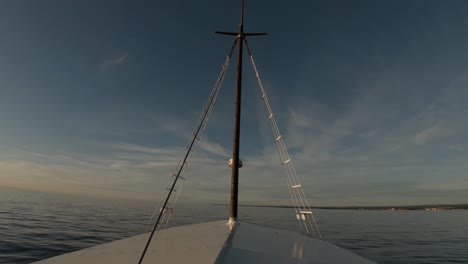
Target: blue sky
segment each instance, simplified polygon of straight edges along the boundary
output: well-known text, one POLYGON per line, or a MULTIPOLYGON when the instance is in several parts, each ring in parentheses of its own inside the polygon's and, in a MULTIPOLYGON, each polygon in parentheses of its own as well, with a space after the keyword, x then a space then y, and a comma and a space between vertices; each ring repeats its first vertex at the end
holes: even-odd
MULTIPOLYGON (((246 31, 266 31, 270 35, 249 40, 281 130, 311 203, 317 205, 366 205, 444 203, 468 203, 468 110, 468 17, 468 2, 458 1, 246 1, 246 31)), ((230 38, 213 34, 215 30, 229 31, 237 29, 239 8, 237 1, 1 1, 0 7, 0 185, 87 195, 155 199, 175 169, 232 42, 230 38)), ((250 64, 245 56, 245 62, 241 155, 245 163, 241 171, 240 201, 246 203, 288 203, 288 194, 266 115, 250 64)), ((228 201, 230 172, 227 162, 231 153, 234 82, 235 66, 232 62, 202 143, 195 153, 182 199, 193 201, 228 201)))

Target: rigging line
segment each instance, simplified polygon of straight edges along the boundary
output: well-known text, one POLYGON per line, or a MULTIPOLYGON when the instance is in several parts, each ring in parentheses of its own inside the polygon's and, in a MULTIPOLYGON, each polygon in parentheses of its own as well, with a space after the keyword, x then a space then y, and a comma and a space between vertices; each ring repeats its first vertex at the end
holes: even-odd
MULTIPOLYGON (((230 56, 227 56, 225 63, 224 63, 222 71, 218 77, 215 87, 212 92, 210 96, 214 96, 211 105, 205 107, 204 109, 207 109, 208 113, 203 121, 201 121, 203 118, 203 114, 200 118, 200 120, 203 124, 202 128, 197 138, 196 144, 197 143, 201 142, 202 137, 205 130, 214 105, 216 101, 220 86, 224 79, 230 60, 230 56)), ((177 194, 174 199, 172 199, 171 203, 172 207, 167 211, 169 214, 165 219, 165 224, 163 220, 164 229, 166 227, 173 213, 173 210, 183 187, 188 176, 188 171, 190 167, 191 163, 188 163, 183 172, 185 176, 184 180, 180 185, 177 190, 177 194)), ((194 148, 190 149, 193 153, 194 148)), ((157 230, 160 230, 159 226, 157 230)))
POLYGON ((255 72, 255 76, 258 82, 264 102, 268 112, 271 126, 272 126, 273 132, 280 157, 285 175, 287 177, 288 189, 290 192, 293 204, 296 210, 296 216, 299 221, 304 220, 303 224, 307 232, 309 234, 307 224, 308 222, 314 235, 316 235, 316 229, 318 234, 321 238, 321 234, 312 211, 308 202, 304 191, 301 185, 297 174, 289 156, 288 152, 283 140, 282 140, 280 132, 275 119, 259 74, 251 51, 249 47, 246 39, 244 39, 245 44, 250 57, 253 68, 255 72), (310 214, 313 223, 313 225, 308 215, 310 214))
MULTIPOLYGON (((161 196, 158 203, 157 204, 153 211, 153 213, 150 219, 149 220, 145 230, 145 232, 147 232, 152 229, 150 229, 152 225, 154 219, 156 215, 157 212, 158 214, 158 210, 161 210, 160 204, 161 205, 165 196, 166 191, 168 191, 169 187, 173 180, 172 181, 169 177, 167 184, 163 185, 163 187, 161 190, 162 195, 161 196)), ((171 178, 176 176, 175 173, 171 175, 171 178)), ((180 177, 180 178, 184 180, 184 177, 180 177)), ((179 163, 180 165, 182 161, 179 161, 179 163)), ((178 168, 180 166, 179 164, 178 168)), ((164 218, 163 219, 164 221, 164 218)))
MULTIPOLYGON (((171 203, 172 204, 172 208, 169 210, 168 211, 168 215, 166 219, 165 217, 165 222, 162 222, 163 227, 161 228, 165 229, 167 226, 169 221, 173 214, 173 211, 178 200, 180 194, 183 188, 185 183, 185 179, 187 179, 189 170, 191 168, 191 164, 190 161, 187 165, 187 166, 183 173, 184 173, 184 178, 181 179, 184 179, 182 183, 179 186, 177 190, 177 193, 175 197, 171 203)), ((158 226, 158 230, 160 229, 158 226)))
MULTIPOLYGON (((263 86, 261 82, 260 77, 255 64, 253 60, 253 56, 246 40, 245 41, 246 46, 253 65, 256 77, 259 82, 262 95, 262 99, 264 100, 271 122, 270 122, 274 135, 277 147, 280 157, 281 161, 289 159, 287 152, 285 153, 284 149, 280 143, 281 135, 276 123, 272 110, 266 97, 266 94, 263 89, 263 86)), ((298 211, 299 204, 295 192, 292 192, 290 188, 287 189, 290 191, 291 198, 295 209, 298 211), (293 196, 294 193, 294 198, 293 196)), ((294 185, 293 179, 292 179, 286 170, 286 178, 288 187, 294 185)))
MULTIPOLYGON (((164 227, 162 228, 166 228, 167 225, 173 213, 173 211, 172 213, 174 206, 175 208, 175 203, 176 203, 182 190, 185 183, 185 180, 180 186, 178 189, 177 194, 175 197, 174 201, 173 202, 173 206, 171 210, 170 209, 169 214, 164 224, 164 227)), ((187 174, 188 173, 184 174, 187 175, 187 174)))
MULTIPOLYGON (((172 182, 172 180, 170 179, 168 179, 167 184, 163 185, 161 192, 162 194, 157 204, 154 208, 151 218, 149 220, 147 225, 145 229, 145 233, 149 231, 150 230, 155 217, 161 207, 160 206, 162 203, 165 196, 165 193, 172 182)), ((173 173, 172 177, 176 176, 173 173)))
MULTIPOLYGON (((219 91, 219 87, 223 81, 234 49, 237 43, 237 40, 234 40, 225 62, 219 75, 216 81, 208 99, 210 102, 210 98, 214 96, 213 102, 211 105, 211 110, 209 106, 205 106, 201 114, 197 124, 203 123, 203 119, 205 111, 209 111, 207 116, 203 127, 201 131, 203 132, 207 125, 210 113, 211 113, 212 107, 215 104, 217 96, 217 91, 219 91), (216 96, 213 95, 215 95, 216 92, 216 96)), ((162 196, 154 210, 152 215, 145 230, 146 233, 149 229, 160 206, 164 196, 162 196)), ((195 138, 199 141, 201 141, 201 135, 195 138)), ((174 208, 177 198, 173 204, 174 208)), ((189 139, 188 145, 191 143, 189 139)), ((176 176, 175 172, 172 176, 176 176)), ((179 191, 183 188, 179 188, 179 191)), ((169 186, 169 182, 168 184, 166 186, 169 186)), ((169 187, 166 187, 164 190, 169 187)), ((193 135, 195 136, 195 132, 193 135)), ((166 224, 167 226, 167 221, 166 224)))
POLYGON ((185 179, 187 179, 188 172, 191 166, 191 163, 189 162, 183 172, 183 178, 181 177, 183 180, 177 188, 177 193, 174 199, 172 195, 171 199, 172 199, 171 203, 171 207, 167 212, 168 214, 166 218, 164 220, 166 221, 161 221, 160 227, 159 225, 157 229, 157 230, 166 228, 173 214, 173 210, 175 209, 175 205, 183 188, 185 184, 185 179))
POLYGON ((150 228, 151 224, 153 221, 155 214, 156 216, 157 208, 160 208, 160 206, 162 199, 160 199, 156 207, 155 206, 155 210, 154 210, 152 215, 146 227, 145 232, 145 233, 148 232, 149 228, 150 228))
MULTIPOLYGON (((220 79, 219 77, 214 89, 218 90, 212 94, 209 99, 208 106, 204 112, 203 117, 201 121, 198 125, 190 144, 188 150, 185 155, 182 163, 178 171, 163 205, 162 209, 159 214, 155 224, 145 246, 141 256, 138 263, 141 264, 144 258, 148 248, 151 242, 165 209, 173 191, 175 186, 187 160, 193 146, 195 142, 198 137, 198 135, 202 128, 206 117, 211 111, 215 98, 218 93, 222 81, 227 68, 223 66, 221 77, 220 79)), ((226 61, 229 62, 233 52, 234 48, 236 45, 236 40, 231 48, 228 56, 226 61)))
MULTIPOLYGON (((303 195, 308 208, 310 209, 312 219, 316 230, 320 238, 322 237, 322 235, 319 228, 313 212, 310 208, 310 206, 305 193, 303 189, 304 188, 300 188, 303 195)), ((299 182, 299 180, 297 174, 294 167, 292 167, 293 172, 299 182)), ((312 226, 312 223, 311 224, 312 226)))
MULTIPOLYGON (((262 98, 266 106, 269 116, 271 128, 272 128, 279 156, 281 161, 288 159, 287 153, 285 154, 282 148, 279 140, 281 137, 279 130, 276 124, 272 110, 269 104, 264 91, 262 90, 262 98)), ((301 230, 302 232, 303 227, 300 223, 304 224, 299 220, 301 210, 297 196, 296 192, 289 187, 294 185, 293 181, 287 171, 285 171, 286 181, 291 198, 295 210, 296 216, 301 230)), ((262 81, 258 79, 260 77, 253 61, 252 61, 255 71, 257 80, 262 81)), ((247 43, 246 42, 246 46, 249 52, 251 59, 251 61, 253 57, 247 43)), ((306 225, 304 225, 306 233, 309 233, 306 225)))
MULTIPOLYGON (((320 237, 322 237, 320 230, 318 227, 315 217, 312 210, 311 209, 305 193, 302 187, 297 189, 298 194, 301 199, 301 203, 302 203, 304 208, 309 209, 313 221, 312 222, 308 221, 315 235, 315 229, 320 237)), ((292 176, 299 185, 300 181, 294 166, 291 163, 289 168, 292 176)), ((286 148, 285 151, 287 152, 286 148)))

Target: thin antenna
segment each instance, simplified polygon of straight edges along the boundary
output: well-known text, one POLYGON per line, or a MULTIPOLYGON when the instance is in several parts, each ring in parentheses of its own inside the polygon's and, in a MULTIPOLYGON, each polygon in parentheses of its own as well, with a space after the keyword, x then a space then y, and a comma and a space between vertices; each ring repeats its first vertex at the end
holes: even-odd
POLYGON ((232 162, 231 185, 230 210, 229 222, 237 222, 238 200, 239 160, 240 132, 241 106, 241 97, 242 75, 242 55, 244 39, 248 36, 266 35, 266 33, 244 33, 243 25, 244 19, 244 0, 241 0, 241 11, 239 28, 239 32, 225 32, 217 31, 216 33, 225 35, 236 36, 237 40, 238 51, 237 70, 235 100, 234 125, 233 147, 232 162))
POLYGON ((241 0, 241 12, 240 25, 243 25, 244 13, 244 0, 241 0))

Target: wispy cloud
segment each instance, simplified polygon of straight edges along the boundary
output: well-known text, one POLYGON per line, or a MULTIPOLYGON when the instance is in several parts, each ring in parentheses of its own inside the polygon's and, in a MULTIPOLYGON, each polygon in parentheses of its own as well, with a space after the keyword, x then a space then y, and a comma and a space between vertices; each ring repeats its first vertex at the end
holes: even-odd
POLYGON ((20 151, 23 155, 28 156, 34 159, 37 158, 48 163, 55 164, 68 164, 85 165, 89 165, 90 163, 85 161, 85 160, 75 157, 74 156, 70 154, 52 153, 40 153, 38 152, 21 149, 20 151))
POLYGON ((219 143, 211 142, 206 139, 201 139, 203 140, 198 143, 199 148, 207 152, 208 153, 223 157, 229 157, 228 151, 222 146, 219 143))
POLYGON ((109 59, 103 60, 99 65, 99 70, 104 73, 108 72, 112 70, 120 65, 125 64, 128 59, 128 54, 123 54, 116 57, 109 59))
MULTIPOLYGON (((407 203, 422 201, 447 200, 455 201, 461 197, 459 193, 447 196, 442 193, 427 192, 435 190, 465 189, 467 184, 456 179, 466 168, 466 160, 458 157, 464 152, 468 143, 466 136, 467 125, 465 116, 467 95, 465 87, 468 82, 464 72, 456 81, 443 84, 444 88, 437 92, 427 93, 425 84, 415 87, 406 81, 406 73, 397 71, 373 77, 372 81, 367 80, 365 75, 360 82, 359 96, 348 97, 344 109, 333 109, 311 99, 295 98, 290 103, 289 113, 280 124, 285 141, 300 175, 304 176, 304 184, 319 196, 326 190, 328 196, 325 202, 351 197, 355 201, 359 201, 358 195, 373 190, 372 196, 391 201, 398 201, 397 194, 412 193, 411 197, 405 197, 407 203), (438 184, 439 179, 447 179, 444 184, 438 184)), ((260 157, 250 157, 258 164, 265 163, 265 167, 274 166, 277 154, 266 149, 260 157)))
MULTIPOLYGON (((464 105, 452 103, 463 97, 463 90, 458 89, 464 82, 455 89, 447 88, 440 97, 417 105, 402 99, 406 96, 403 92, 388 100, 389 89, 363 88, 362 94, 349 100, 349 107, 341 111, 335 111, 308 99, 291 101, 290 108, 273 110, 287 114, 278 116, 280 128, 298 173, 313 204, 348 203, 371 204, 404 200, 409 203, 432 199, 448 200, 445 192, 452 190, 464 190, 466 183, 452 175, 459 175, 468 169, 465 158, 455 159, 448 155, 460 156, 468 146, 462 131, 467 128, 463 117, 464 105), (399 106, 407 109, 403 112, 393 106, 399 101, 403 101, 399 106), (441 178, 446 178, 443 184, 439 184, 441 178)), ((73 182, 80 182, 79 188, 93 186, 96 193, 107 188, 116 188, 141 195, 149 195, 154 193, 153 189, 166 184, 182 159, 184 151, 183 145, 191 136, 192 127, 180 119, 165 116, 166 119, 157 120, 156 133, 169 134, 180 143, 166 142, 160 146, 152 144, 134 144, 132 140, 100 145, 103 149, 99 156, 59 155, 32 153, 37 162, 20 161, 0 164, 0 174, 14 175, 20 179, 31 179, 35 175, 46 186, 47 180, 77 189, 73 182), (54 166, 59 163, 66 166, 54 166)), ((229 184, 229 168, 226 161, 230 155, 229 148, 207 136, 202 138, 190 161, 190 184, 187 194, 211 199, 222 196, 229 184)), ((242 189, 245 193, 244 199, 259 201, 267 197, 274 197, 287 203, 287 191, 280 164, 271 135, 271 131, 267 131, 269 145, 260 146, 259 154, 246 154, 242 171, 242 189)), ((385 80, 374 85, 385 85, 385 80)), ((463 196, 451 196, 453 200, 463 196)))
POLYGON ((151 154, 166 155, 173 155, 176 151, 172 149, 162 148, 154 148, 137 145, 131 144, 127 144, 123 143, 121 144, 110 144, 111 148, 124 151, 135 152, 151 154))
POLYGON ((439 125, 437 125, 424 129, 418 133, 412 138, 412 142, 417 145, 422 145, 433 139, 435 139, 439 137, 444 137, 449 136, 453 133, 452 132, 450 128, 444 128, 439 125))
POLYGON ((456 181, 442 183, 438 183, 434 184, 435 183, 428 184, 424 184, 417 186, 417 189, 427 190, 438 191, 452 191, 463 190, 468 191, 468 180, 454 180, 456 181))

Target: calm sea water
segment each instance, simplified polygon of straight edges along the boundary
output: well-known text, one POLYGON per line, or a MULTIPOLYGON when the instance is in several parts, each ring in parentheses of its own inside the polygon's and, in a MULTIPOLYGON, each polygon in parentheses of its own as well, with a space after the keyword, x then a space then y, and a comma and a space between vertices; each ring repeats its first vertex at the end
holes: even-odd
MULTIPOLYGON (((49 257, 142 233, 145 229, 154 205, 146 202, 107 200, 101 200, 63 195, 8 189, 0 189, 0 263, 28 263, 49 257)), ((324 239, 354 252, 378 263, 468 263, 468 210, 429 212, 431 211, 368 211, 346 210, 315 210, 324 239)), ((238 216, 244 221, 276 228, 297 230, 297 224, 291 209, 240 207, 238 216)), ((171 225, 177 225, 226 219, 227 207, 219 206, 181 206, 177 207, 171 225)))

